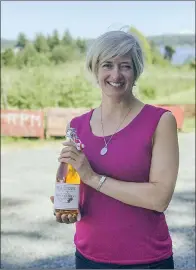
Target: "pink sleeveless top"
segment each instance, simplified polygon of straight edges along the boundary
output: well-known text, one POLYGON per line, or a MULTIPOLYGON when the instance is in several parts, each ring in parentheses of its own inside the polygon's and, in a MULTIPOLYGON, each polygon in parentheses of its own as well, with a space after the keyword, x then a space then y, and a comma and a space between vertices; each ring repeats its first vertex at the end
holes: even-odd
MULTIPOLYGON (((125 204, 101 193, 81 182, 80 193, 80 205, 82 217, 81 221, 76 223, 76 231, 74 239, 76 247, 81 254, 88 259, 98 262, 118 264, 142 264, 155 262, 169 257, 173 254, 172 249, 172 243, 164 213, 154 211, 125 204)), ((94 171, 100 175, 104 175, 127 182, 148 182, 151 161, 152 147, 152 138, 158 123, 162 115, 167 110, 146 104, 141 111, 128 126, 116 133, 113 137, 108 146, 108 152, 104 157, 99 154, 104 145, 103 137, 96 136, 91 132, 90 121, 93 111, 94 110, 75 118, 71 122, 71 127, 76 128, 78 136, 85 145, 84 152, 88 159, 94 171)), ((106 142, 110 137, 108 135, 106 142)))

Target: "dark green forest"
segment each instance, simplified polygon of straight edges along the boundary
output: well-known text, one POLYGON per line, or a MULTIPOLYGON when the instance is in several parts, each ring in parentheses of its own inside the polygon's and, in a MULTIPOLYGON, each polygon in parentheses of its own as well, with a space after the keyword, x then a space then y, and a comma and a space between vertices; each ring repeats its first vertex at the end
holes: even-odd
MULTIPOLYGON (((3 108, 21 108, 34 109, 52 107, 65 107, 84 108, 96 106, 100 101, 100 97, 96 87, 87 79, 84 67, 85 54, 88 47, 92 40, 73 38, 67 29, 61 36, 57 30, 46 36, 38 32, 32 40, 28 40, 28 37, 23 33, 19 33, 17 39, 11 43, 6 43, 10 46, 15 46, 17 47, 4 48, 1 54, 2 82, 1 97, 3 108)), ((148 39, 136 28, 130 26, 130 32, 136 36, 140 43, 144 54, 146 70, 148 75, 141 78, 137 85, 138 92, 141 98, 159 104, 163 104, 163 99, 171 95, 176 102, 178 93, 183 93, 183 101, 188 104, 194 100, 194 81, 195 59, 191 59, 179 67, 174 65, 171 61, 176 50, 175 46, 165 45, 162 53, 153 41, 148 39), (190 90, 192 96, 190 97, 190 90)))
MULTIPOLYGON (((25 34, 21 32, 15 41, 2 40, 3 44, 1 54, 1 65, 6 66, 15 67, 20 69, 27 66, 55 65, 77 60, 82 60, 84 57, 88 47, 93 40, 94 39, 89 39, 73 38, 68 29, 64 31, 62 37, 56 28, 52 33, 46 36, 41 33, 37 33, 33 39, 29 40, 25 34)), ((130 32, 138 38, 144 53, 145 61, 147 64, 152 65, 167 66, 172 64, 172 59, 178 45, 179 46, 186 45, 188 41, 190 42, 194 41, 184 36, 177 36, 164 36, 162 44, 160 37, 148 38, 141 32, 134 27, 130 27, 130 32), (159 49, 160 45, 164 48, 164 52, 162 54, 159 49), (169 44, 177 44, 176 46, 169 44)), ((185 62, 191 65, 191 68, 196 66, 194 60, 192 58, 185 62)))
MULTIPOLYGON (((195 35, 193 34, 177 34, 175 35, 166 35, 150 36, 146 38, 150 41, 153 41, 156 47, 157 46, 165 46, 167 45, 175 47, 180 46, 188 45, 191 46, 195 46, 195 35)), ((1 39, 1 49, 9 48, 13 48, 16 44, 16 40, 10 40, 2 38, 1 39)), ((89 40, 89 42, 93 40, 91 40, 87 39, 87 43, 89 40)))

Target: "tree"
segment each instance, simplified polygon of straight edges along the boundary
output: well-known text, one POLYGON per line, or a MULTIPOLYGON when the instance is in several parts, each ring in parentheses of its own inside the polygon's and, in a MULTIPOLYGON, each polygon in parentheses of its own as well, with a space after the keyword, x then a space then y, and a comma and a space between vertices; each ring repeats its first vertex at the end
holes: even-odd
POLYGON ((50 38, 50 48, 52 49, 56 46, 60 45, 60 41, 59 34, 57 30, 54 30, 52 36, 50 38))
POLYGON ((76 45, 79 49, 81 53, 85 53, 87 48, 87 45, 85 40, 83 39, 78 38, 76 41, 76 45))
POLYGON ((37 52, 42 53, 47 53, 50 49, 46 39, 43 34, 39 33, 40 34, 37 34, 34 42, 34 46, 37 52))
POLYGON ((63 44, 61 45, 69 46, 73 46, 74 41, 69 31, 67 30, 66 30, 63 35, 61 43, 63 44))
POLYGON ((15 56, 13 50, 10 48, 6 49, 5 50, 3 53, 0 54, 2 54, 1 57, 2 64, 6 66, 10 66, 14 64, 15 62, 15 56))
POLYGON ((190 69, 194 69, 195 71, 196 67, 196 60, 195 59, 191 61, 189 65, 190 69))
POLYGON ((28 43, 30 44, 27 44, 25 48, 20 52, 17 54, 16 61, 16 63, 18 67, 19 68, 23 67, 25 65, 30 65, 30 66, 34 65, 36 60, 37 52, 33 45, 34 44, 28 43))
POLYGON ((28 41, 28 40, 25 34, 23 33, 19 33, 17 40, 16 46, 19 47, 23 48, 27 45, 28 41))
POLYGON ((63 63, 69 60, 73 57, 73 52, 74 50, 70 47, 66 46, 68 47, 61 45, 59 45, 55 47, 52 51, 52 58, 51 56, 52 60, 56 63, 55 64, 63 63))
POLYGON ((59 34, 57 30, 54 30, 52 34, 53 35, 48 35, 46 39, 48 45, 51 51, 55 48, 53 47, 60 45, 61 41, 60 42, 59 34))
POLYGON ((164 48, 165 52, 164 50, 164 58, 170 61, 172 60, 173 55, 175 52, 175 50, 170 46, 166 45, 164 48))
POLYGON ((47 43, 48 46, 51 51, 53 49, 53 45, 52 38, 49 34, 46 39, 47 43))
POLYGON ((146 37, 139 31, 134 27, 131 27, 130 29, 130 33, 131 33, 136 36, 142 48, 144 55, 145 61, 149 64, 153 63, 152 62, 152 56, 151 47, 146 37))
POLYGON ((164 66, 168 65, 169 63, 163 56, 157 47, 154 41, 151 40, 149 43, 151 48, 152 60, 152 64, 164 66))

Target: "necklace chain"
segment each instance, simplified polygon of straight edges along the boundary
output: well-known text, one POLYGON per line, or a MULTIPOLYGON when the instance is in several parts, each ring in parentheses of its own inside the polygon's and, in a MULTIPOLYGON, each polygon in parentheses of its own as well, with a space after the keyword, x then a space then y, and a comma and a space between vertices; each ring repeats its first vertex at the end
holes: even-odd
POLYGON ((128 112, 123 119, 122 123, 121 121, 120 124, 115 131, 111 136, 108 141, 107 143, 104 135, 104 132, 103 122, 102 115, 102 105, 101 107, 101 123, 102 127, 103 137, 105 143, 105 147, 106 149, 109 143, 113 137, 117 132, 120 127, 123 123, 126 118, 132 109, 131 107, 128 111, 128 112))

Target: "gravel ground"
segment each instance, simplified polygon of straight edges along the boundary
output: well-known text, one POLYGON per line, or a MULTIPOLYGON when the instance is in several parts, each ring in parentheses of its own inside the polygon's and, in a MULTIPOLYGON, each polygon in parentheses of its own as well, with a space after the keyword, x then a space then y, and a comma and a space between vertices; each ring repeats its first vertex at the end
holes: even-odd
MULTIPOLYGON (((61 144, 58 146, 47 146, 37 149, 14 149, 13 151, 3 148, 1 154, 2 176, 1 215, 2 219, 1 236, 1 268, 8 269, 13 268, 17 269, 22 268, 61 268, 61 267, 74 269, 74 247, 73 243, 74 225, 69 225, 56 223, 52 214, 52 206, 48 197, 53 193, 54 187, 53 182, 55 178, 55 172, 58 165, 57 158, 61 148, 61 144)), ((169 208, 166 212, 167 220, 173 240, 175 267, 182 269, 195 268, 195 171, 195 157, 194 153, 195 145, 195 133, 184 134, 179 134, 180 150, 180 171, 175 193, 169 208)))

